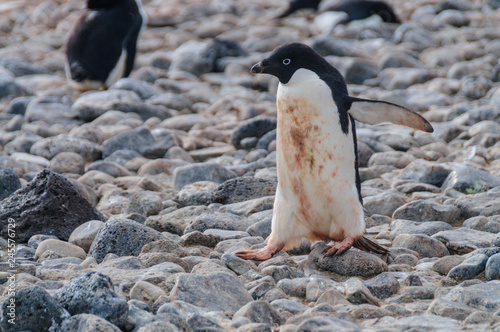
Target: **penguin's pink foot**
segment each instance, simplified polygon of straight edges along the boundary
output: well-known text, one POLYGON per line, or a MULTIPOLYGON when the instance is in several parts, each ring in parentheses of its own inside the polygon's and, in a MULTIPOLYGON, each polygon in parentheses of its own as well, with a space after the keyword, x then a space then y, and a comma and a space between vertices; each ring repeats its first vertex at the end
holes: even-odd
POLYGON ((273 255, 283 249, 284 245, 284 244, 279 243, 277 244, 269 244, 264 247, 265 248, 252 250, 238 252, 234 254, 243 259, 251 259, 255 260, 262 261, 270 259, 273 255))
POLYGON ((352 247, 356 239, 353 237, 347 237, 342 241, 338 243, 335 243, 326 247, 323 251, 324 254, 325 252, 325 256, 339 255, 345 251, 352 247))

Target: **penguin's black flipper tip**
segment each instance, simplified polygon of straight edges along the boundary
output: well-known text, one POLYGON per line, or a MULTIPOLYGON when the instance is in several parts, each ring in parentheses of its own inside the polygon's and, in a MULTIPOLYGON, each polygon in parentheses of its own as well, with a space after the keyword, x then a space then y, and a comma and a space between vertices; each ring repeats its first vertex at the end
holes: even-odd
POLYGON ((356 242, 352 245, 356 248, 361 250, 378 254, 388 254, 389 250, 383 247, 377 243, 373 241, 370 240, 364 236, 354 241, 356 242))

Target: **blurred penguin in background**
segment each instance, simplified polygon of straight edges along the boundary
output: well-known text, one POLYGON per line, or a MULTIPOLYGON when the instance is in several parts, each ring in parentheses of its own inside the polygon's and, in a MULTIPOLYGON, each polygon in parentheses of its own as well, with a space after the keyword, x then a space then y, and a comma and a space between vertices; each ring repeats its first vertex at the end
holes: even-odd
POLYGON ((373 15, 379 15, 384 22, 393 23, 399 23, 401 22, 392 9, 388 4, 382 1, 356 0, 346 0, 336 1, 332 4, 328 3, 320 7, 321 0, 291 0, 288 9, 283 12, 278 18, 283 18, 298 10, 309 8, 321 12, 340 12, 344 14, 344 17, 341 23, 347 23, 354 20, 361 20, 369 17, 373 15))
POLYGON ((80 90, 87 90, 107 88, 123 77, 127 77, 132 70, 135 58, 137 41, 146 19, 142 6, 141 0, 87 0, 86 11, 78 20, 68 40, 66 52, 67 58, 66 73, 71 85, 80 90))

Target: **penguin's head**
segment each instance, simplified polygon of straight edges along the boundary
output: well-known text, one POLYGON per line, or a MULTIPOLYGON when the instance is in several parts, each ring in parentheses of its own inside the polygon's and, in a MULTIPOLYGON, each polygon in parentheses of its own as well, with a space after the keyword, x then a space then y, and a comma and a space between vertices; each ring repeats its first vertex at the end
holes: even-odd
POLYGON ((282 84, 286 84, 297 70, 302 68, 311 70, 315 72, 321 71, 322 67, 329 66, 327 62, 316 52, 309 46, 299 43, 292 43, 280 46, 273 51, 268 57, 253 66, 250 71, 254 74, 269 74, 277 77, 282 84))

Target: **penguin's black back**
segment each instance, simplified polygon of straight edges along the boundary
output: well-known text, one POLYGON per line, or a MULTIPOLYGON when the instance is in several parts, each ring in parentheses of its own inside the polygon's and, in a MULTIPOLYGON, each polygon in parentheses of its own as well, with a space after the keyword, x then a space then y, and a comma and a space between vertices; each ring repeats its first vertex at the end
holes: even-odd
POLYGON ((400 23, 399 19, 396 15, 391 7, 386 3, 382 1, 353 0, 352 0, 344 0, 344 1, 329 7, 323 11, 341 11, 347 13, 350 21, 355 20, 361 20, 369 17, 373 15, 379 15, 384 22, 400 23))
POLYGON ((104 82, 117 63, 123 49, 127 49, 125 76, 129 75, 133 66, 136 49, 136 42, 142 25, 143 19, 134 0, 89 0, 87 4, 89 11, 80 18, 67 44, 67 57, 72 79, 78 82, 88 80, 104 82))

